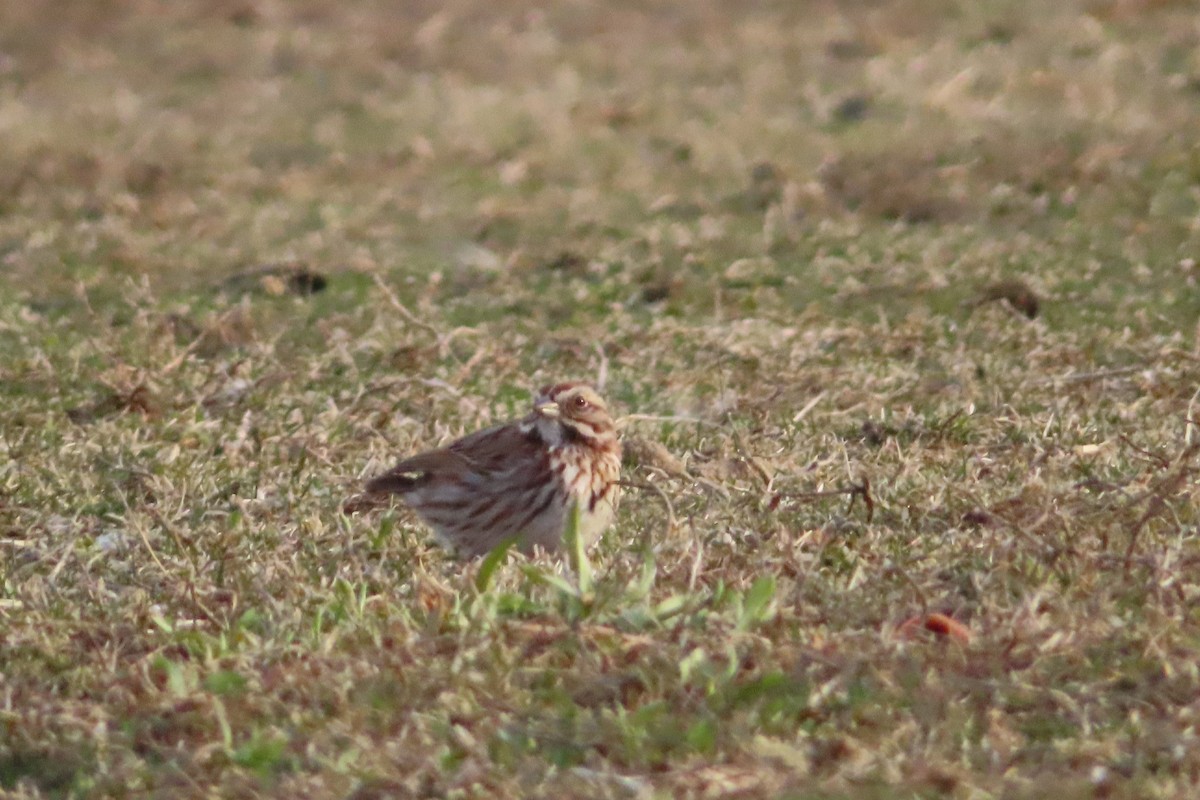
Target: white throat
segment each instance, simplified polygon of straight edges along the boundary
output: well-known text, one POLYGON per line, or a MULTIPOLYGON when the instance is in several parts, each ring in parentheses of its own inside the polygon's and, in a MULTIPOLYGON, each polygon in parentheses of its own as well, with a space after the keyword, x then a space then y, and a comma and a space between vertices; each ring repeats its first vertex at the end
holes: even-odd
POLYGON ((535 427, 543 441, 550 446, 559 446, 564 442, 563 429, 560 423, 554 419, 539 415, 534 422, 535 427))

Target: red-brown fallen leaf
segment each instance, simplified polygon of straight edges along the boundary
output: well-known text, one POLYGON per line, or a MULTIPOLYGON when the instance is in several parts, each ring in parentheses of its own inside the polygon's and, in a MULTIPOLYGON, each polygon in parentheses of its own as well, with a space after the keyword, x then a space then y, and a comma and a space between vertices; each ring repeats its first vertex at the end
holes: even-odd
POLYGON ((902 638, 911 639, 919 637, 922 631, 928 631, 940 638, 944 637, 965 645, 970 642, 971 634, 967 626, 942 613, 935 612, 925 615, 919 615, 909 618, 898 626, 897 632, 902 638))

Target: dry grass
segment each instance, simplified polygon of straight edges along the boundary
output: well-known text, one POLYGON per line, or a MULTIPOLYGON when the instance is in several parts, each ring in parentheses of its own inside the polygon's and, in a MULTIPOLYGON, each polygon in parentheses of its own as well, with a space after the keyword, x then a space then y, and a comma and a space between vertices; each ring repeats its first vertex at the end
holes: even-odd
POLYGON ((1195 492, 1200 463, 1197 257, 1200 234, 1200 36, 1190 4, 995 2, 571 4, 536 12, 519 3, 64 2, 57 12, 20 0, 0 6, 0 463, 0 790, 17 797, 612 797, 980 798, 1191 797, 1200 778, 1200 547, 1195 492), (342 515, 361 479, 406 453, 524 410, 530 388, 548 379, 600 376, 627 424, 629 495, 582 584, 552 562, 450 563, 403 508, 342 515))

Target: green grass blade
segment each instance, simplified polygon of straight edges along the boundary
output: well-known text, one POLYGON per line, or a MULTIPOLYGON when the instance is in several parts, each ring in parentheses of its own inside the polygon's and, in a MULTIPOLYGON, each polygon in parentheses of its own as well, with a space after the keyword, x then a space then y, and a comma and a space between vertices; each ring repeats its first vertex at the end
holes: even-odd
POLYGON ((567 526, 564 532, 564 541, 570 565, 577 578, 578 589, 581 595, 586 595, 591 592, 593 585, 593 572, 586 553, 586 546, 580 535, 580 512, 578 505, 574 505, 571 512, 568 516, 567 526))
POLYGON ((499 544, 492 548, 482 560, 475 578, 475 585, 477 590, 482 593, 487 591, 496 572, 501 565, 507 561, 507 557, 512 548, 520 538, 520 534, 516 534, 502 540, 499 544))
POLYGON ((742 613, 738 625, 739 629, 745 629, 767 618, 770 613, 770 605, 776 590, 776 582, 774 576, 761 576, 755 580, 744 596, 742 613))

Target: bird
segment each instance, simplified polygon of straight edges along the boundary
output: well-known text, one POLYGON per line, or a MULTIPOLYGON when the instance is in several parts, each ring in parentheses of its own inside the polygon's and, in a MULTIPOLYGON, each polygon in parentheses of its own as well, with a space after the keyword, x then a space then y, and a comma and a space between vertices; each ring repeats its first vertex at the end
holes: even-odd
POLYGON ((613 521, 620 494, 621 447, 614 421, 604 400, 591 385, 576 380, 544 386, 535 394, 531 412, 522 419, 477 431, 444 447, 413 455, 365 484, 368 495, 398 495, 433 532, 437 540, 460 557, 472 558, 484 555, 511 538, 522 552, 559 552, 570 515, 578 508, 578 536, 585 546, 594 543, 613 521))

